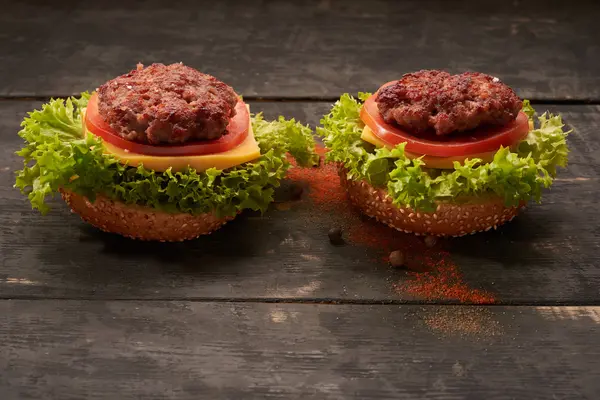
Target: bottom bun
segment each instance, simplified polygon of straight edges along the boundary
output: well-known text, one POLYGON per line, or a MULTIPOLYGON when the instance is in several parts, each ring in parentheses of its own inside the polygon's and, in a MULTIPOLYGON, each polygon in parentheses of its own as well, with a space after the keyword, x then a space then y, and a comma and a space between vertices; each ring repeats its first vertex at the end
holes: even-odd
POLYGON ((133 205, 127 205, 121 202, 112 200, 104 196, 98 195, 93 203, 83 196, 70 191, 61 189, 61 195, 65 202, 69 205, 73 212, 78 214, 84 221, 103 231, 117 234, 134 239, 165 242, 190 240, 214 231, 236 217, 217 218, 212 212, 199 215, 193 215, 185 213, 171 214, 148 207, 133 205))
POLYGON ((376 188, 365 181, 356 181, 347 179, 346 171, 342 166, 339 170, 341 184, 346 190, 352 204, 356 206, 365 214, 397 230, 418 235, 445 236, 457 237, 493 229, 513 219, 525 205, 524 203, 514 207, 506 207, 502 198, 497 196, 491 196, 484 199, 473 199, 469 202, 457 204, 442 202, 438 203, 437 210, 430 213, 414 210, 408 207, 401 207, 394 204, 386 189, 376 188))

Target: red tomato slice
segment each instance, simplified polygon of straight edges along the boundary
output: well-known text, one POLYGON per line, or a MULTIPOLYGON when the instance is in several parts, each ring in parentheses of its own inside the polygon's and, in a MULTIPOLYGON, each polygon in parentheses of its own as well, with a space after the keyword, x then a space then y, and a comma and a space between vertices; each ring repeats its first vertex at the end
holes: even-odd
POLYGON ((367 99, 361 109, 360 118, 373 132, 380 140, 393 146, 406 142, 405 150, 412 153, 441 157, 462 156, 478 153, 485 153, 498 150, 501 146, 508 147, 522 140, 529 133, 529 125, 527 116, 521 111, 515 120, 506 126, 495 128, 489 128, 477 130, 472 133, 448 137, 438 136, 433 133, 425 137, 416 137, 400 128, 386 123, 380 115, 374 94, 367 99))
POLYGON ((90 98, 86 111, 85 120, 87 129, 107 142, 113 145, 131 152, 139 154, 159 156, 181 156, 215 154, 227 151, 236 147, 244 141, 248 135, 249 129, 249 115, 248 110, 243 101, 239 100, 236 105, 236 114, 230 121, 227 128, 228 133, 218 139, 202 141, 197 141, 192 143, 179 145, 151 145, 138 143, 126 140, 116 134, 109 124, 105 122, 98 112, 97 95, 95 92, 90 98))

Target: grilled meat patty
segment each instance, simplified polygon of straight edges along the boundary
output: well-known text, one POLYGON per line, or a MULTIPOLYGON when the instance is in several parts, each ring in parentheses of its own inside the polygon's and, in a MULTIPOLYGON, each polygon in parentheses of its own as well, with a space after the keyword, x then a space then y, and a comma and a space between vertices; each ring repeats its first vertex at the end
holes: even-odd
POLYGON ((235 106, 238 100, 237 96, 232 88, 214 77, 200 72, 180 63, 168 65, 153 64, 145 68, 140 64, 135 70, 111 80, 102 85, 98 90, 99 113, 110 126, 123 138, 131 141, 155 145, 166 144, 180 144, 191 141, 216 139, 226 134, 228 122, 235 114, 235 106))
POLYGON ((495 78, 482 73, 468 72, 457 75, 451 75, 447 72, 435 70, 424 70, 414 73, 406 74, 399 80, 381 89, 378 93, 376 99, 380 113, 386 122, 396 124, 410 132, 419 133, 433 130, 438 135, 446 135, 451 133, 471 130, 481 126, 499 126, 507 124, 515 119, 522 107, 522 102, 512 89, 495 78))

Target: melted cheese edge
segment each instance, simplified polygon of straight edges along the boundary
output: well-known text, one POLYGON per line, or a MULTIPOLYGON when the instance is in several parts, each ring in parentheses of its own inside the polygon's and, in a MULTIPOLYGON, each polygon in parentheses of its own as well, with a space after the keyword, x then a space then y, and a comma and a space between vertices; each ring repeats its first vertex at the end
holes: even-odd
MULTIPOLYGON (((201 172, 211 168, 224 169, 230 168, 256 159, 260 157, 260 149, 254 136, 251 122, 250 122, 248 135, 245 140, 236 147, 228 151, 220 153, 203 155, 189 156, 153 156, 135 153, 118 147, 104 141, 103 142, 105 153, 113 155, 123 164, 134 167, 141 165, 145 168, 154 170, 159 172, 163 172, 170 168, 175 172, 182 171, 189 167, 201 172)), ((94 134, 85 129, 86 134, 94 134)))
POLYGON ((392 149, 394 146, 387 144, 377 137, 367 125, 366 124, 361 135, 361 139, 365 141, 374 145, 379 148, 388 147, 386 148, 392 149))

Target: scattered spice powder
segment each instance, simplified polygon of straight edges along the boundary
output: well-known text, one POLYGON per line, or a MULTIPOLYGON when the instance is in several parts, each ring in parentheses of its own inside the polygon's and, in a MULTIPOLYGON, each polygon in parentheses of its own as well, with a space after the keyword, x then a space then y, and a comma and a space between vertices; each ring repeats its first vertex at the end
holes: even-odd
MULTIPOLYGON (((355 245, 369 248, 379 254, 377 261, 388 263, 389 254, 395 250, 401 250, 406 256, 406 266, 411 279, 396 285, 396 290, 428 301, 445 300, 476 304, 493 304, 495 300, 492 294, 482 290, 470 288, 463 280, 463 276, 458 267, 451 260, 449 252, 429 248, 420 237, 399 232, 371 218, 366 217, 353 207, 347 198, 345 190, 340 185, 338 172, 335 165, 322 163, 319 168, 292 168, 287 175, 289 179, 307 187, 303 194, 308 196, 312 206, 321 212, 309 212, 307 222, 324 228, 325 232, 332 227, 339 227, 343 229, 349 242, 355 245)), ((325 151, 322 145, 318 145, 317 152, 324 157, 325 151)))
MULTIPOLYGON (((308 187, 308 195, 312 202, 316 206, 322 211, 331 211, 343 207, 345 212, 348 210, 345 190, 339 185, 339 178, 336 167, 331 164, 326 164, 322 161, 320 167, 300 168, 296 166, 289 170, 288 174, 288 178, 297 182, 306 184, 308 187)), ((323 158, 325 154, 324 146, 318 145, 316 151, 323 158)))
POLYGON ((421 318, 430 330, 443 335, 452 335, 477 339, 488 338, 501 335, 502 329, 499 321, 495 319, 495 316, 488 307, 476 307, 444 306, 424 309, 421 318))
POLYGON ((461 303, 482 304, 492 304, 496 301, 491 294, 485 291, 471 288, 464 282, 462 274, 456 265, 450 261, 449 254, 444 252, 439 252, 440 257, 425 256, 424 261, 429 268, 425 271, 416 273, 411 271, 412 280, 404 282, 395 287, 402 292, 421 297, 428 301, 441 300, 457 301, 461 303))

